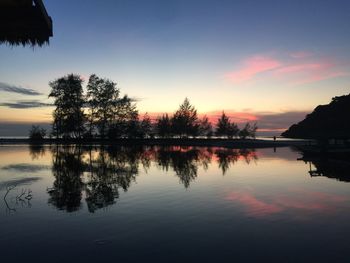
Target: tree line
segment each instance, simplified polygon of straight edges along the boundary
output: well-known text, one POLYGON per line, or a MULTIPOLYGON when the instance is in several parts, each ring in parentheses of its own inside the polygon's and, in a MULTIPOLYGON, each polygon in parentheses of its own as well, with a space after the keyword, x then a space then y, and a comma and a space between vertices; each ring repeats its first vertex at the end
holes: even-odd
MULTIPOLYGON (((210 122, 207 116, 199 118, 197 111, 186 97, 183 102, 172 116, 165 114, 152 121, 147 113, 140 117, 139 113, 136 106, 136 101, 127 95, 122 96, 116 83, 108 79, 101 78, 94 74, 90 76, 84 93, 83 80, 80 75, 73 74, 69 74, 48 83, 51 88, 49 98, 54 98, 54 105, 52 131, 50 135, 58 139, 89 139, 96 138, 112 140, 122 138, 194 138, 198 137, 207 138, 214 136, 225 138, 255 138, 257 127, 256 123, 252 124, 248 123, 240 130, 236 123, 230 121, 229 117, 223 112, 215 125, 210 122)), ((33 126, 30 132, 30 138, 37 139, 44 137, 46 133, 41 127, 33 126)))

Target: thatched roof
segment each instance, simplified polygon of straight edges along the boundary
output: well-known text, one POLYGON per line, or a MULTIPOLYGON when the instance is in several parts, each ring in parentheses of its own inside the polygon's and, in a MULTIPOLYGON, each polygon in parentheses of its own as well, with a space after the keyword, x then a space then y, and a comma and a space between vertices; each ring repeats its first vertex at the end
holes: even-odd
POLYGON ((0 0, 0 44, 4 43, 12 45, 42 45, 49 42, 49 37, 53 36, 52 29, 52 20, 48 15, 42 0, 0 0))

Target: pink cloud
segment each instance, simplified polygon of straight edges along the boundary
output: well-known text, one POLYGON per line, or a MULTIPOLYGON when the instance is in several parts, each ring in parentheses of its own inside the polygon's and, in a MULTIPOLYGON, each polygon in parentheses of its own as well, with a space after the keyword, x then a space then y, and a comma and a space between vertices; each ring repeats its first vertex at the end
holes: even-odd
POLYGON ((319 61, 308 63, 292 64, 278 69, 273 72, 276 77, 283 78, 288 78, 290 84, 298 85, 316 82, 340 76, 344 76, 348 73, 338 70, 338 69, 336 64, 327 61, 323 61, 319 60, 319 61))
POLYGON ((306 64, 296 64, 283 67, 274 71, 274 73, 279 74, 283 74, 299 72, 313 71, 322 69, 328 66, 328 65, 320 63, 308 63, 306 64))
POLYGON ((316 82, 332 78, 343 76, 348 76, 349 72, 344 71, 342 65, 338 61, 332 60, 330 61, 323 58, 316 58, 311 52, 305 51, 300 51, 289 54, 289 60, 287 57, 283 60, 271 57, 263 56, 256 56, 248 58, 242 62, 244 63, 239 70, 231 72, 225 75, 227 78, 234 83, 243 83, 251 80, 261 73, 266 73, 264 77, 268 80, 279 81, 283 81, 284 84, 298 85, 316 82), (296 59, 290 59, 291 57, 296 59))
POLYGON ((290 53, 290 56, 293 58, 300 59, 309 57, 313 56, 313 53, 309 51, 298 51, 290 53))
MULTIPOLYGON (((226 116, 228 116, 230 119, 232 121, 239 124, 239 123, 254 122, 258 120, 257 116, 253 113, 249 112, 238 112, 230 110, 226 110, 228 111, 224 111, 226 116)), ((208 118, 211 123, 216 124, 218 119, 221 117, 222 113, 222 111, 210 111, 212 112, 208 112, 205 114, 208 118)))
POLYGON ((260 73, 266 72, 279 67, 281 66, 281 62, 275 59, 269 57, 263 56, 256 56, 249 58, 242 63, 244 64, 242 68, 236 71, 231 72, 226 75, 228 79, 236 83, 240 83, 251 80, 252 79, 257 75, 260 73))

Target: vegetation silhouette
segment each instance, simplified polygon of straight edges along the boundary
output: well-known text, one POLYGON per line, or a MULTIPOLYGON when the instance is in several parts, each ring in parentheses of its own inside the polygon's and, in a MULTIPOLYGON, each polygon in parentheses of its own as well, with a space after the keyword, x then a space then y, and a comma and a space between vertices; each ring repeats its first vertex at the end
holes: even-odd
POLYGON ((46 135, 46 130, 42 128, 39 126, 33 125, 30 130, 29 133, 29 137, 30 141, 40 141, 44 139, 46 135))
POLYGON ((287 137, 293 138, 316 139, 320 140, 335 139, 350 139, 350 124, 349 120, 350 108, 350 95, 346 95, 332 98, 332 100, 329 104, 325 105, 320 105, 315 108, 313 112, 307 115, 305 119, 298 123, 292 125, 289 129, 282 133, 282 136, 287 137))
POLYGON ((226 136, 231 139, 237 136, 239 132, 238 126, 234 123, 231 123, 227 115, 223 112, 220 118, 218 119, 216 133, 217 136, 226 136))
POLYGON ((83 108, 85 102, 83 93, 83 89, 82 85, 83 81, 79 75, 70 74, 68 75, 57 79, 49 83, 51 90, 49 97, 54 97, 54 104, 56 108, 53 113, 53 134, 58 138, 75 138, 80 139, 84 133, 85 129, 84 122, 85 124, 85 116, 83 108))
MULTIPOLYGON (((94 74, 90 75, 86 88, 86 95, 84 92, 83 85, 83 79, 78 74, 68 74, 49 83, 51 90, 49 97, 54 99, 55 110, 53 112, 52 136, 61 140, 88 140, 97 139, 110 141, 121 139, 176 138, 182 139, 199 137, 204 138, 211 138, 214 134, 219 137, 232 139, 238 137, 244 139, 249 137, 255 138, 257 128, 256 124, 252 125, 248 123, 241 131, 236 124, 231 122, 224 112, 215 127, 210 122, 207 116, 199 119, 196 108, 191 104, 188 98, 185 98, 183 102, 171 117, 167 114, 159 116, 153 123, 147 113, 140 118, 135 101, 126 95, 122 96, 116 83, 105 78, 101 78, 94 74)), ((43 131, 39 126, 35 128, 43 131)))

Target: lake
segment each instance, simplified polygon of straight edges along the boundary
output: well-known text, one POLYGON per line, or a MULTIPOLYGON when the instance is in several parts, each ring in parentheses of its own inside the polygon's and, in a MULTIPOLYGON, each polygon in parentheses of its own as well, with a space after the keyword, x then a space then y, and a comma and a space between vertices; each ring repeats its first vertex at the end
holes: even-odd
POLYGON ((196 262, 350 262, 350 175, 348 167, 342 162, 333 164, 327 160, 308 162, 297 160, 302 154, 290 148, 236 149, 197 147, 101 147, 8 145, 0 147, 0 242, 2 262, 107 262, 196 262))

